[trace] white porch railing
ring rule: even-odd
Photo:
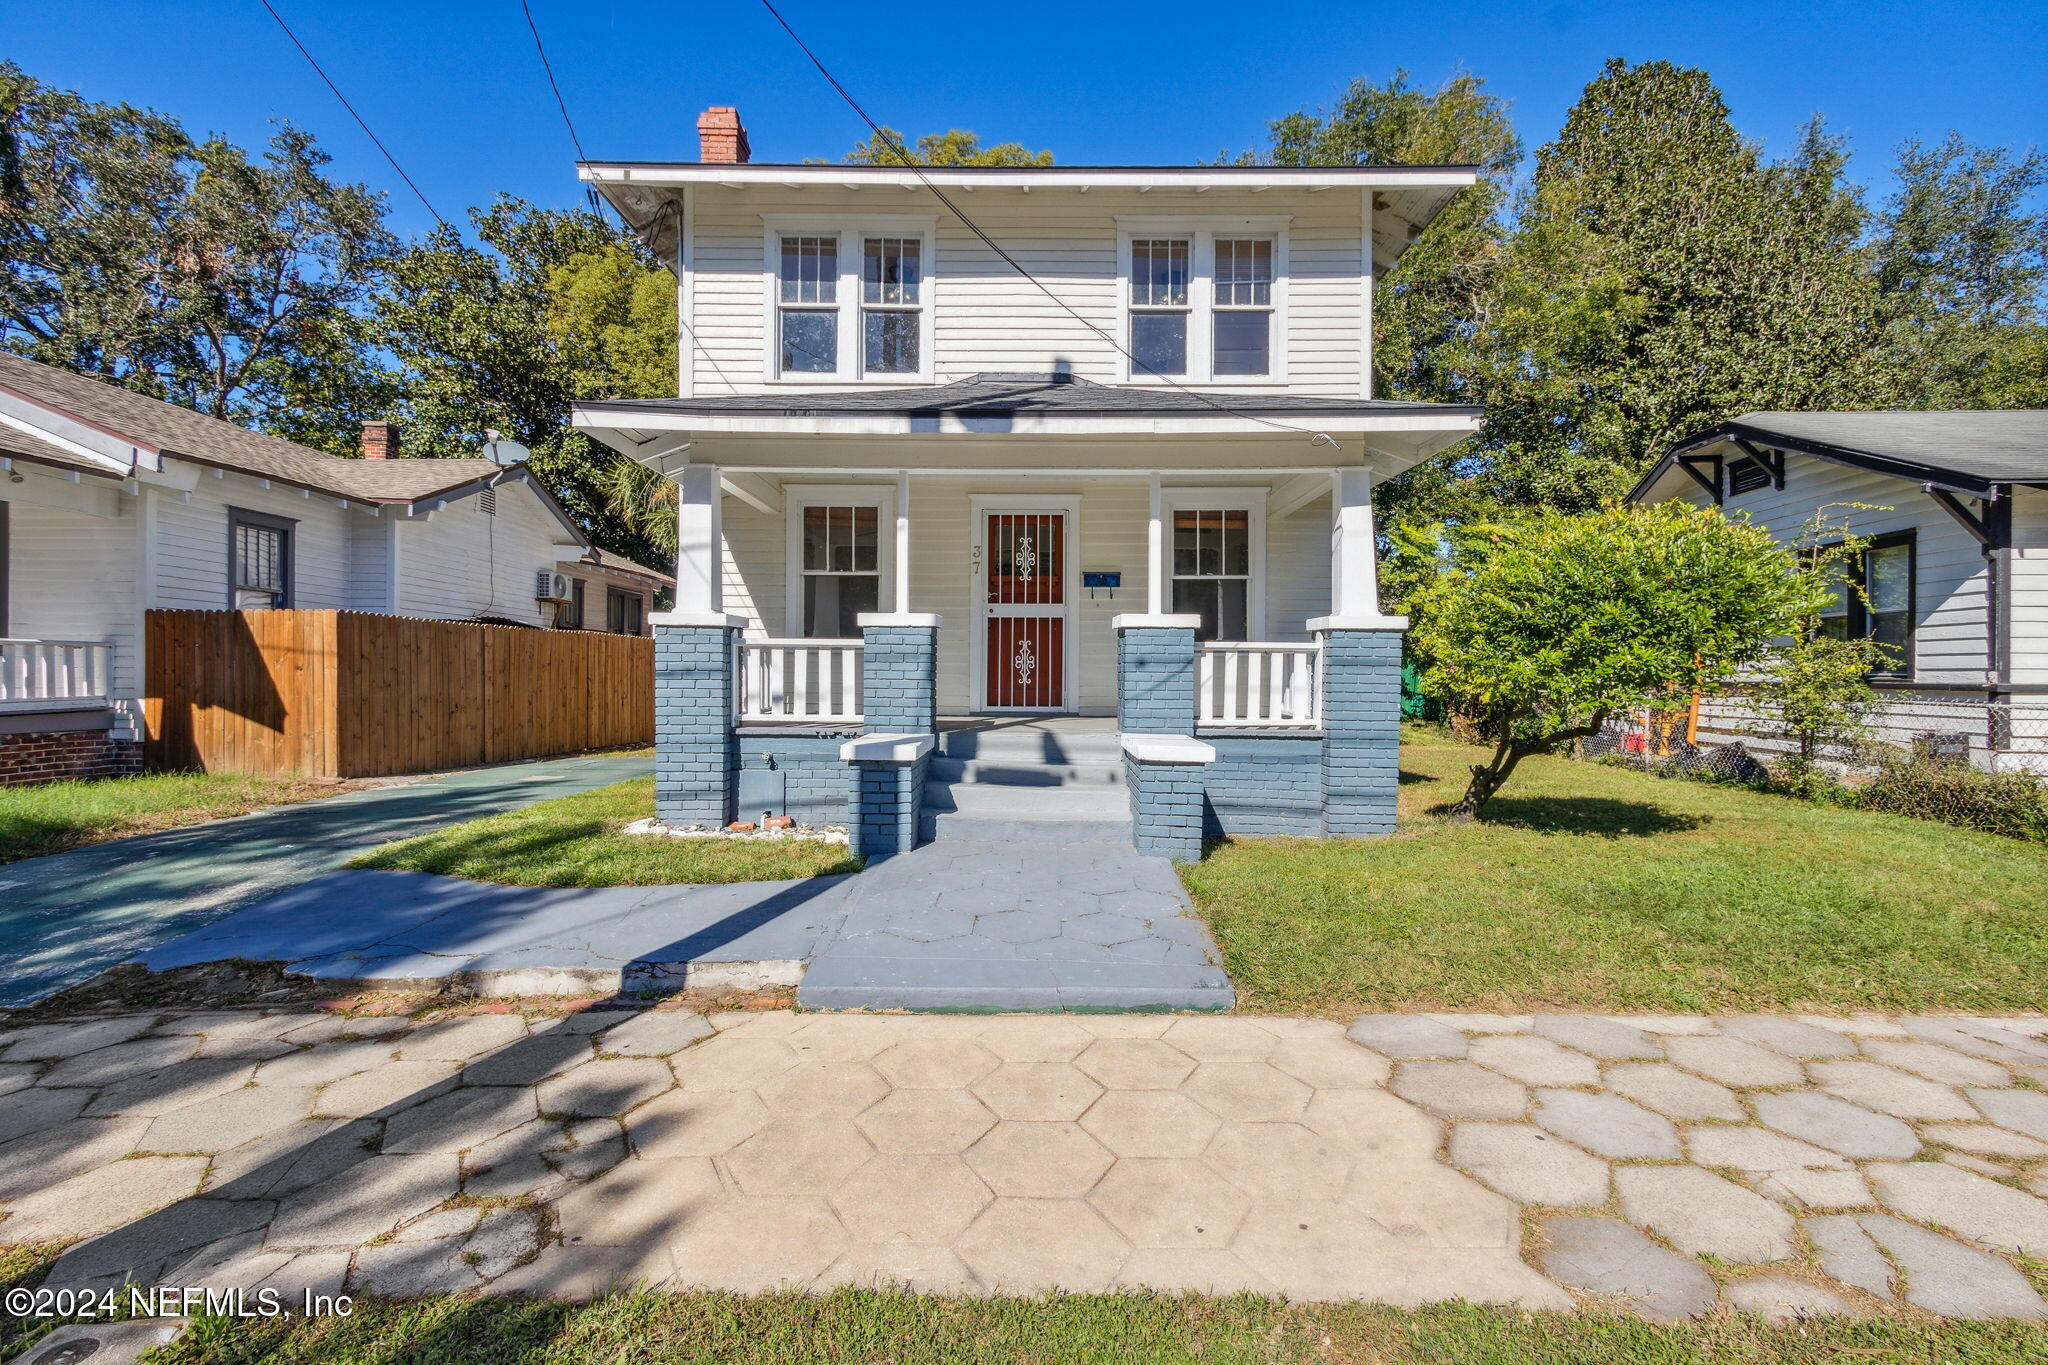
[[[1212,642],[1200,645],[1197,652],[1197,723],[1204,728],[1315,728],[1321,723],[1320,648],[1317,643]]]
[[[84,702],[104,701],[110,692],[110,647],[107,643],[0,638],[0,710],[20,711],[62,708]]]
[[[858,639],[769,639],[741,641],[737,717],[742,723],[797,722],[820,724],[858,723],[863,719],[860,685],[862,641]]]

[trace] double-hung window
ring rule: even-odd
[[[1214,240],[1213,375],[1218,376],[1266,376],[1271,374],[1274,242],[1269,238],[1219,239]]]
[[[1253,382],[1283,379],[1281,311],[1285,272],[1285,235],[1274,219],[1271,226],[1246,220],[1170,231],[1172,220],[1162,220],[1156,229],[1146,221],[1124,220],[1121,290],[1129,378],[1135,382]]]
[[[1841,639],[1869,639],[1882,646],[1883,658],[1872,671],[1872,677],[1910,678],[1913,663],[1916,585],[1914,532],[1902,532],[1874,538],[1856,563],[1837,561],[1830,567],[1831,600],[1820,613],[1820,632]]]
[[[1190,307],[1190,266],[1191,242],[1185,238],[1137,238],[1130,243],[1130,347],[1136,372],[1147,375],[1178,376],[1187,374]]]
[[[862,293],[863,369],[866,374],[917,374],[921,367],[923,239],[912,237],[868,236],[864,239]]]
[[[1249,638],[1252,582],[1251,515],[1248,509],[1188,509],[1174,512],[1171,572],[1171,611],[1201,617],[1198,640],[1242,641]]]
[[[932,227],[927,219],[887,218],[849,226],[825,220],[770,215],[767,245],[772,266],[769,365],[771,377],[790,381],[877,382],[929,381],[931,375]]]
[[[839,368],[839,312],[838,305],[839,257],[837,235],[783,235],[780,239],[780,262],[778,278],[780,367],[783,374],[834,374]]]
[[[295,522],[286,518],[231,507],[229,529],[229,605],[236,610],[288,608],[292,605],[292,547]]]

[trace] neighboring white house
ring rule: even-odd
[[[1890,663],[1871,679],[1887,696],[1877,737],[1901,745],[1918,740],[1963,750],[1981,767],[2048,767],[2048,411],[1750,413],[1675,444],[1629,495],[1640,503],[1677,498],[1747,516],[1790,545],[1818,514],[1841,532],[1870,542],[1854,574],[1861,591],[1841,593],[1826,628],[1888,645]],[[1706,740],[1744,739],[1755,745],[1758,722],[1738,701],[1704,702],[1699,727]]]
[[[363,459],[338,458],[81,376],[0,352],[0,776],[109,771],[133,762],[134,704],[143,686],[143,613],[152,608],[323,608],[546,626],[556,617],[552,574],[591,549],[581,531],[522,465],[502,467],[487,459],[397,459],[397,431],[387,423],[365,424]]]
[[[990,167],[753,164],[735,111],[717,107],[699,118],[701,161],[586,163],[579,169],[676,272],[681,340],[676,398],[578,403],[575,425],[680,483],[677,609],[656,624],[741,632],[740,726],[858,723],[862,621],[936,631],[936,706],[944,714],[1115,715],[1129,698],[1118,677],[1118,620],[1199,636],[1203,730],[1321,735],[1319,629],[1399,630],[1376,601],[1371,487],[1478,430],[1479,409],[1384,398],[1373,391],[1374,285],[1476,171],[1464,166]],[[1320,755],[1298,756],[1299,827],[1323,828]],[[1384,818],[1391,822],[1392,742],[1385,751]],[[819,775],[820,792],[842,792],[844,772]],[[710,788],[689,820],[715,818]],[[762,745],[746,739],[736,749],[751,764]]]

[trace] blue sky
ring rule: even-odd
[[[1326,106],[1351,79],[1404,67],[1426,84],[1467,68],[1509,99],[1532,153],[1609,55],[1703,66],[1719,81],[1741,131],[1779,151],[1815,111],[1853,139],[1858,177],[1881,182],[1898,140],[1958,130],[1973,141],[2024,146],[2048,136],[2048,5],[2001,2],[1644,4],[1455,0],[1410,4],[1081,3],[992,6],[780,0],[783,12],[878,118],[911,134],[958,126],[1052,148],[1063,163],[1185,163],[1259,143],[1268,120],[1297,108]],[[272,0],[442,213],[452,217],[501,189],[557,206],[579,201],[569,142],[514,0]],[[839,156],[865,132],[754,0],[531,0],[586,150],[595,158],[694,159],[694,114],[708,103],[738,105],[759,161]],[[0,0],[0,53],[46,81],[171,112],[193,129],[260,143],[273,120],[290,119],[316,132],[343,174],[389,190],[394,227],[415,232],[431,221],[255,0]]]

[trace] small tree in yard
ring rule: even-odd
[[[1424,689],[1461,708],[1482,714],[1494,751],[1488,763],[1473,765],[1471,783],[1451,814],[1462,821],[1474,818],[1527,757],[1597,733],[1611,713],[1635,706],[1658,707],[1720,683],[1770,655],[1773,645],[1819,611],[1821,584],[1763,530],[1710,509],[1675,503],[1654,507],[1612,506],[1577,516],[1548,511],[1448,541],[1458,560],[1410,596],[1414,643],[1426,663]]]

